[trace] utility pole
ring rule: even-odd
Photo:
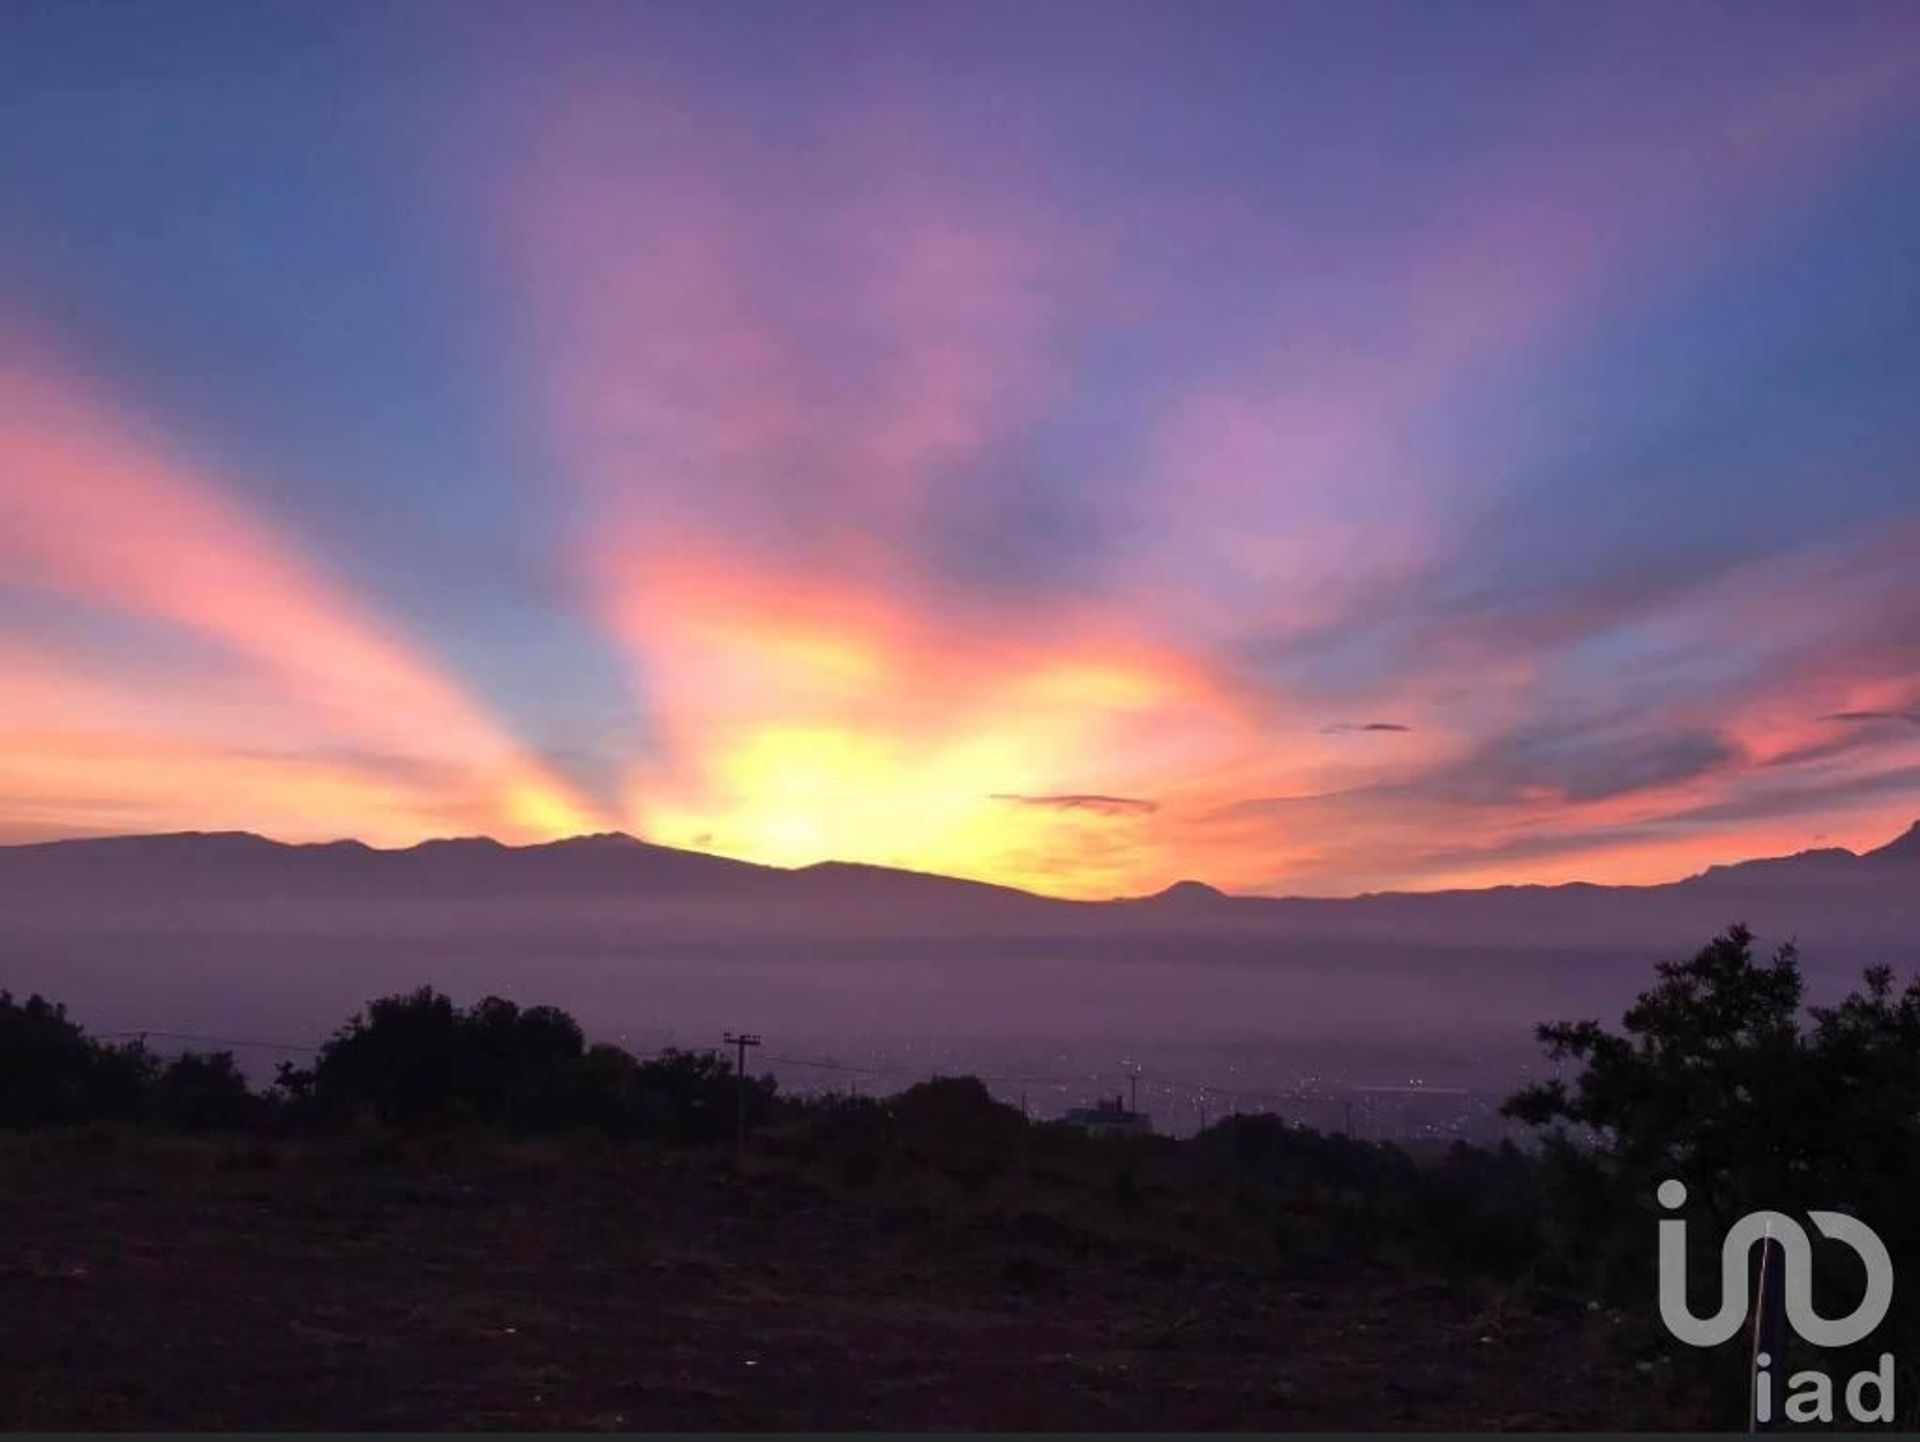
[[[1137,1089],[1139,1078],[1139,1074],[1137,1070],[1130,1073],[1129,1078],[1129,1113],[1137,1113]]]
[[[723,1033],[723,1043],[735,1047],[737,1052],[736,1075],[737,1101],[737,1117],[735,1150],[736,1156],[743,1150],[747,1124],[747,1103],[749,1083],[746,1068],[746,1053],[748,1048],[761,1046],[762,1037],[755,1033],[735,1033],[728,1031]]]
[[[1780,1426],[1771,1406],[1772,1379],[1766,1369],[1784,1361],[1786,1345],[1784,1254],[1780,1241],[1769,1232],[1763,1239],[1756,1299],[1756,1313],[1753,1331],[1749,1416],[1749,1432],[1772,1432]],[[1768,1405],[1763,1414],[1761,1402],[1763,1384],[1767,1389]]]

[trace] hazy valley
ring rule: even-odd
[[[179,834],[0,847],[0,985],[63,999],[90,1029],[231,1039],[250,1070],[263,1075],[288,1048],[314,1044],[369,997],[429,982],[464,1000],[490,993],[565,1006],[596,1035],[637,1048],[714,1045],[725,1027],[765,1033],[766,1068],[791,1087],[890,1090],[936,1072],[983,1072],[1000,1094],[1046,1114],[1142,1075],[1141,1104],[1177,1128],[1305,1086],[1330,1088],[1319,1122],[1345,1121],[1334,1091],[1419,1085],[1484,1093],[1479,1109],[1536,1061],[1532,1025],[1553,1017],[1614,1015],[1644,985],[1651,960],[1684,954],[1729,921],[1746,920],[1765,944],[1796,938],[1816,997],[1842,992],[1869,962],[1903,965],[1920,951],[1920,828],[1863,856],[1831,849],[1719,868],[1669,885],[1630,888],[1575,885],[1313,900],[1229,897],[1192,882],[1146,898],[1086,903],[885,868],[830,864],[788,872],[606,835],[517,848],[473,838],[382,852],[356,843],[292,846],[245,834]],[[1464,1100],[1410,1109],[1402,1093],[1367,1093],[1358,1125],[1389,1134],[1470,1105]]]

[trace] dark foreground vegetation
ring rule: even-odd
[[[738,1083],[724,1059],[675,1051],[648,1060],[587,1041],[563,1012],[488,999],[466,1010],[430,990],[378,1001],[262,1094],[224,1054],[169,1058],[88,1038],[54,1005],[0,999],[0,1392],[0,1422],[16,1427],[606,1428],[897,1427],[1562,1427],[1743,1425],[1746,1399],[1740,1346],[1698,1353],[1666,1338],[1654,1306],[1655,1184],[1683,1178],[1704,1278],[1726,1222],[1750,1208],[1853,1210],[1881,1232],[1899,1269],[1915,1253],[1912,1172],[1920,1160],[1920,992],[1877,972],[1839,1008],[1806,1011],[1792,954],[1759,960],[1739,928],[1661,974],[1615,1033],[1590,1022],[1541,1029],[1569,1076],[1516,1096],[1510,1110],[1541,1128],[1541,1146],[1427,1156],[1243,1115],[1188,1139],[1091,1136],[1060,1124],[1033,1124],[968,1078],[931,1081],[886,1100],[789,1098],[764,1079],[748,1083],[749,1146],[733,1152]],[[1912,1358],[1919,1307],[1896,1287],[1894,1314],[1861,1351]],[[1818,1276],[1821,1311],[1843,1313],[1860,1283]],[[1895,1395],[1910,1426],[1920,1381],[1903,1368]]]

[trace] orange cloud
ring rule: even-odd
[[[1170,864],[1155,809],[1043,808],[1007,804],[1007,795],[1118,794],[1182,785],[1198,770],[1247,748],[1249,723],[1233,699],[1188,663],[1083,621],[1002,637],[907,611],[894,600],[856,587],[763,572],[714,554],[648,562],[623,551],[603,563],[614,628],[625,641],[657,714],[662,758],[636,770],[630,790],[634,826],[652,838],[787,865],[836,858],[899,864],[1083,895],[1109,895]]]
[[[1561,700],[1554,627],[1594,635],[1618,618],[1568,616],[1531,634],[1422,627],[1395,674],[1359,680],[1330,665],[1324,696],[1293,695],[1246,652],[1377,621],[1382,597],[1469,554],[1498,474],[1436,475],[1415,444],[1422,426],[1487,371],[1517,366],[1560,327],[1635,296],[1653,264],[1680,259],[1705,208],[1739,217],[1770,205],[1797,172],[1772,158],[1816,159],[1891,104],[1903,66],[1870,56],[1840,83],[1739,113],[1686,95],[1677,114],[1624,118],[1578,109],[1566,129],[1523,137],[1425,230],[1383,237],[1371,268],[1405,290],[1347,297],[1386,322],[1378,335],[1275,317],[1273,354],[1244,382],[1211,381],[1146,397],[1144,475],[1111,480],[1126,573],[1102,602],[1035,606],[994,572],[1000,530],[963,538],[986,581],[943,575],[942,529],[996,482],[998,461],[1066,389],[1086,252],[1073,233],[998,196],[916,191],[908,156],[877,126],[856,203],[819,205],[790,194],[770,238],[763,204],[728,192],[756,170],[721,127],[698,127],[655,85],[639,100],[576,93],[503,206],[537,324],[553,432],[581,523],[575,550],[587,607],[623,644],[652,717],[653,752],[630,773],[629,823],[655,839],[790,864],[832,857],[913,865],[1083,895],[1142,890],[1191,873],[1233,888],[1332,890],[1487,879],[1639,879],[1689,869],[1713,836],[1737,845],[1765,839],[1745,821],[1677,820],[1728,801],[1789,739],[1764,740],[1769,699],[1706,683],[1703,712],[1653,719],[1701,754],[1605,747],[1494,776],[1486,754],[1527,736]],[[1128,798],[1150,806],[1028,805],[1007,797]],[[1412,729],[1391,734],[1340,728],[1376,715]],[[1618,788],[1587,778],[1619,762]],[[1122,310],[1152,295],[1103,298]]]

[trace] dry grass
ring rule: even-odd
[[[1080,1218],[992,1206],[962,1216],[935,1195],[916,1207],[799,1181],[775,1147],[736,1174],[719,1158],[668,1155],[584,1140],[399,1142],[379,1135],[299,1141],[203,1141],[98,1134],[0,1141],[0,1420],[14,1428],[608,1429],[1593,1427],[1642,1421],[1646,1377],[1635,1374],[1603,1318],[1517,1294],[1409,1278],[1402,1269],[1282,1256],[1258,1266],[1106,1231]]]

